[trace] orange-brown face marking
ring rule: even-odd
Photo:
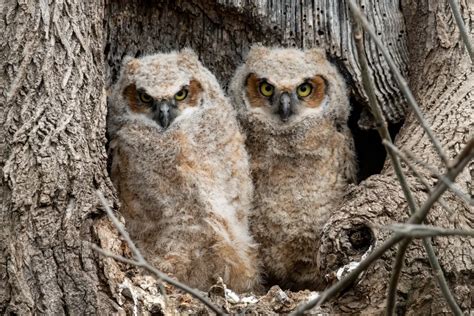
[[[306,107],[312,108],[316,108],[317,107],[321,104],[324,99],[326,91],[326,83],[324,79],[320,76],[316,76],[309,80],[309,84],[310,82],[313,88],[311,94],[304,98],[302,98]]]
[[[186,105],[189,107],[194,107],[198,105],[199,101],[199,97],[203,90],[203,89],[199,81],[193,79],[190,81],[188,95],[187,100],[188,98],[189,99]]]
[[[123,94],[124,96],[127,100],[131,111],[137,113],[144,113],[146,114],[150,112],[150,106],[142,102],[138,99],[138,93],[135,84],[131,84],[124,89]]]
[[[268,101],[267,102],[267,98],[262,95],[259,91],[260,79],[254,74],[250,74],[247,79],[246,84],[247,96],[252,107],[262,107],[266,105]]]
[[[140,98],[139,94],[144,92],[138,90],[135,84],[131,84],[124,89],[123,94],[128,103],[131,111],[137,113],[147,114],[151,113],[151,103],[153,100],[149,103],[143,102]],[[181,111],[188,107],[194,107],[199,105],[200,96],[203,91],[202,86],[198,80],[192,79],[188,87],[182,88],[187,91],[186,97],[180,101],[176,99],[176,95],[168,97],[171,98],[175,98],[176,105],[180,111]]]

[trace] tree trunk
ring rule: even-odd
[[[86,243],[93,241],[92,229],[98,214],[95,190],[100,189],[112,197],[112,189],[106,170],[105,131],[106,100],[104,91],[103,24],[104,3],[97,1],[26,1],[7,0],[2,5],[0,57],[2,61],[2,72],[0,88],[0,166],[2,170],[0,228],[0,314],[87,314],[109,309],[107,297],[111,295],[104,286],[98,258]]]
[[[405,17],[408,38],[410,74],[409,79],[410,86],[425,115],[426,120],[433,129],[450,159],[454,158],[473,135],[474,99],[473,69],[447,2],[425,1],[403,3],[402,9]],[[409,212],[408,206],[390,163],[386,161],[386,166],[380,175],[375,175],[350,190],[347,202],[342,209],[335,213],[326,226],[325,239],[320,255],[325,258],[322,264],[329,275],[351,261],[358,261],[368,248],[367,239],[361,243],[356,241],[356,233],[365,233],[362,228],[369,224],[373,226],[374,244],[379,245],[390,234],[382,226],[405,221]],[[434,278],[421,241],[415,241],[409,248],[404,262],[405,266],[398,287],[398,312],[412,314],[448,313],[449,309]],[[472,239],[456,237],[440,237],[432,240],[441,265],[459,305],[464,310],[472,309],[474,305],[472,299],[474,272],[474,256]],[[334,312],[381,313],[384,307],[395,249],[386,254],[370,268],[357,286],[326,306],[327,311]],[[407,118],[395,142],[398,146],[427,162],[441,173],[446,171],[429,140],[412,113]],[[473,228],[474,209],[449,192],[442,197],[452,213],[448,213],[437,203],[432,209],[426,222],[432,225],[449,228]],[[407,172],[410,188],[420,206],[426,199],[426,190],[411,172]],[[456,182],[464,192],[472,192],[473,166],[472,161],[470,167],[459,175]],[[463,3],[464,17],[473,16],[474,4]],[[427,172],[422,172],[432,186],[438,181]]]
[[[89,247],[90,241],[119,254],[129,253],[99,206],[95,193],[98,188],[115,204],[114,193],[106,169],[106,140],[105,136],[106,88],[115,81],[123,55],[137,56],[158,51],[191,47],[225,86],[252,43],[305,47],[322,45],[342,69],[352,86],[354,106],[361,117],[360,126],[370,127],[370,117],[365,110],[365,94],[360,83],[360,73],[352,43],[347,7],[344,1],[296,0],[239,1],[235,0],[149,1],[44,1],[5,0],[2,6],[0,55],[2,74],[0,82],[0,165],[2,169],[0,227],[0,312],[20,314],[82,314],[109,313],[129,309],[153,312],[163,301],[153,299],[151,287],[129,267],[98,256]],[[400,11],[398,1],[380,2],[360,0],[371,21],[403,71],[408,70],[411,88],[449,157],[453,158],[473,134],[473,92],[472,68],[447,4],[433,0],[402,2]],[[408,208],[390,164],[386,162],[384,170],[350,189],[343,209],[334,212],[326,228],[320,253],[328,279],[343,265],[351,261],[358,261],[371,245],[379,245],[390,233],[377,227],[360,230],[369,224],[382,225],[403,221],[408,215]],[[399,312],[416,313],[445,312],[447,307],[432,276],[423,248],[418,241],[409,247],[399,287]],[[332,313],[351,312],[381,312],[385,305],[386,290],[394,254],[394,250],[388,252],[368,270],[359,282],[337,299],[323,305],[322,310]],[[472,308],[473,240],[456,237],[434,238],[435,248],[451,288],[463,309]],[[366,38],[365,43],[377,88],[377,97],[384,105],[384,114],[391,123],[399,122],[405,114],[403,99],[385,63],[371,41]],[[409,114],[396,143],[443,172],[443,167],[414,116]],[[473,226],[474,211],[450,193],[445,193],[444,199],[452,214],[435,204],[427,222],[444,227],[469,228]],[[256,312],[289,312],[301,298],[289,293],[294,302],[283,309],[268,295],[248,310]],[[199,311],[190,298],[169,290],[171,307]],[[459,187],[472,193],[473,165],[457,179]],[[410,187],[421,205],[426,198],[425,189],[413,176],[409,176]],[[474,15],[474,4],[463,0],[461,4],[465,20]],[[433,185],[437,180],[425,173]],[[355,241],[361,235],[369,238]]]

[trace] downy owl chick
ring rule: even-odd
[[[250,158],[251,172],[255,187],[254,208],[250,216],[251,233],[260,245],[261,260],[269,280],[291,289],[311,288],[316,289],[321,286],[322,277],[318,275],[317,254],[321,232],[329,214],[339,206],[346,187],[354,179],[356,171],[352,137],[347,125],[350,108],[344,81],[336,69],[328,61],[322,51],[315,49],[304,51],[293,49],[271,48],[253,46],[243,65],[237,69],[230,86],[231,97],[244,131],[247,135],[246,144]]]
[[[239,129],[234,110],[224,95],[216,79],[198,60],[197,56],[190,49],[166,54],[157,54],[136,59],[128,58],[124,61],[120,77],[112,92],[108,120],[108,130],[111,141],[112,162],[111,177],[117,189],[121,203],[121,212],[125,218],[128,231],[151,263],[159,269],[174,276],[192,286],[205,290],[220,277],[231,288],[237,291],[251,290],[258,282],[255,244],[248,231],[248,211],[253,190],[244,139]]]

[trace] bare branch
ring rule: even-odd
[[[433,270],[433,274],[436,278],[443,296],[446,300],[450,308],[454,315],[459,316],[463,315],[462,311],[456,301],[453,294],[451,293],[450,289],[438,260],[432,244],[430,238],[425,237],[423,240],[424,247],[425,247],[430,264]]]
[[[317,298],[313,299],[297,308],[291,315],[303,315],[305,311],[309,310],[319,305],[338,294],[338,293],[352,284],[358,277],[360,273],[364,271],[375,261],[382,256],[385,252],[403,239],[403,235],[395,234],[386,240],[355,268],[343,278],[320,294]],[[439,182],[427,200],[408,220],[407,224],[420,224],[425,218],[427,214],[433,205],[448,188],[444,182]],[[451,167],[445,175],[449,180],[454,181],[457,176],[466,166],[474,156],[474,139],[471,139],[455,160]]]
[[[120,262],[139,267],[141,267],[141,263],[137,261],[126,258],[122,256],[118,255],[106,250],[99,247],[95,244],[90,244],[90,246],[93,250],[98,252],[104,256],[107,257],[109,257]]]
[[[102,249],[95,245],[92,245],[92,249],[96,250],[103,255],[128,264],[140,267],[155,275],[158,279],[168,283],[190,294],[200,301],[218,315],[225,315],[222,311],[212,304],[209,300],[204,297],[197,291],[178,281],[171,278],[162,272],[150,265],[144,258],[118,219],[117,219],[108,205],[107,202],[100,191],[96,191],[97,194],[109,217],[113,223],[125,240],[132,251],[136,259],[136,261],[114,254]]]
[[[392,143],[389,131],[385,120],[375,95],[375,89],[374,84],[370,77],[368,64],[363,45],[363,36],[362,27],[354,15],[353,9],[351,10],[354,29],[354,40],[356,44],[358,58],[361,68],[362,79],[364,88],[368,96],[369,104],[372,113],[376,121],[378,132],[383,140],[388,143]],[[405,239],[400,245],[392,271],[387,298],[387,314],[391,315],[394,309],[396,300],[396,291],[399,277],[403,264],[403,259],[405,255],[405,251],[412,239]],[[412,213],[416,208],[415,202],[410,190],[403,171],[400,164],[398,157],[386,146],[390,158],[396,175],[409,206]]]
[[[392,144],[383,140],[384,145],[389,147],[403,160],[408,164],[409,158],[408,160],[407,156],[416,163],[424,167],[430,171],[431,175],[437,178],[441,181],[445,182],[448,186],[450,190],[461,198],[470,205],[474,205],[474,199],[470,198],[466,193],[462,192],[462,190],[456,187],[454,183],[444,176],[439,174],[435,169],[423,161],[417,158],[412,154],[406,151],[403,152],[396,147]]]
[[[378,132],[383,140],[389,143],[392,143],[389,131],[385,120],[375,95],[375,89],[374,84],[369,74],[369,69],[363,45],[363,33],[359,23],[357,23],[355,17],[353,16],[354,24],[354,38],[356,45],[359,62],[361,67],[361,71],[364,89],[368,96],[370,109],[376,121]],[[415,211],[416,206],[412,195],[400,164],[398,157],[388,149],[387,151],[394,167],[395,172],[411,210]]]
[[[359,60],[361,67],[362,78],[364,87],[369,99],[369,104],[372,112],[377,123],[377,128],[380,135],[384,142],[393,146],[391,138],[385,121],[374,93],[375,89],[373,82],[369,74],[369,70],[363,44],[363,35],[361,26],[356,19],[355,12],[351,9],[354,28],[354,36]],[[398,281],[403,265],[403,259],[411,239],[406,238],[399,246],[394,264],[388,289],[387,300],[387,315],[393,315],[395,308]],[[411,214],[415,213],[417,206],[410,190],[398,158],[388,145],[386,147],[388,152],[397,177],[403,190],[404,195],[407,200]],[[449,290],[443,272],[439,267],[439,263],[429,239],[424,239],[423,242],[426,249],[431,266],[435,269],[436,274],[441,289],[448,289],[446,293],[443,291],[448,301],[455,302]],[[454,308],[458,306],[454,303]]]
[[[474,237],[474,230],[470,229],[448,229],[434,226],[413,224],[394,224],[387,226],[383,226],[380,228],[391,230],[398,234],[399,234],[413,238],[418,238],[440,236],[451,236],[453,235]]]
[[[388,291],[387,297],[386,314],[392,316],[395,310],[396,300],[396,295],[398,283],[401,273],[403,266],[405,255],[408,247],[412,240],[410,238],[406,238],[400,242],[392,269]]]
[[[375,32],[353,0],[349,0],[348,3],[353,14],[362,25],[365,30],[374,42],[386,60],[397,82],[409,105],[413,110],[420,124],[424,129],[435,148],[439,156],[447,167],[449,163],[448,160],[442,148],[440,143],[424,118],[422,113],[413,95],[410,90],[406,81],[401,74],[387,49],[384,46],[377,36]]]
[[[454,314],[459,315],[460,310],[453,297],[450,291],[436,256],[430,240],[424,237],[423,242],[435,276],[437,279],[443,295],[446,299]],[[396,287],[392,286],[395,277],[399,277],[399,269],[401,268],[402,260],[404,256],[402,252],[406,251],[406,247],[409,244],[402,243],[399,248],[397,255],[389,289],[387,296],[387,313],[393,313],[395,305]],[[414,173],[427,189],[430,195],[432,192],[431,188],[424,178],[419,174],[409,160],[391,143],[384,141],[385,146],[390,147],[393,152],[397,153]],[[451,212],[445,204],[441,196],[438,201],[450,214]],[[451,182],[445,181],[445,185]],[[428,237],[429,235],[424,236]]]
[[[111,209],[108,205],[103,195],[100,191],[97,191],[96,193],[106,212],[108,216],[125,240],[129,246],[131,250],[137,261],[141,263],[145,261],[145,260],[138,249],[133,242],[130,237],[128,233],[118,219],[116,218]]]
[[[448,0],[448,2],[451,8],[454,17],[460,31],[461,35],[462,38],[470,56],[471,62],[474,63],[474,52],[472,44],[468,33],[465,26],[460,10],[455,0]]]
[[[430,195],[432,193],[432,189],[430,185],[424,178],[416,169],[410,160],[395,146],[391,143],[387,142],[383,139],[383,144],[388,147],[400,157],[404,162],[412,171],[417,178],[424,186]],[[439,197],[441,198],[437,202],[450,214],[452,214],[452,210],[445,204],[443,197]]]

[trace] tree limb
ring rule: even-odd
[[[374,84],[369,74],[369,69],[363,46],[363,35],[360,23],[361,15],[359,18],[351,5],[352,17],[355,31],[354,35],[359,61],[361,66],[361,70],[364,88],[369,98],[369,104],[372,112],[377,123],[377,129],[385,144],[392,144],[392,142],[386,123],[383,117],[382,112],[375,96],[375,89]],[[405,253],[411,241],[411,238],[406,238],[399,246],[393,268],[388,289],[387,300],[387,315],[393,315],[394,313],[396,302],[397,286],[403,265]],[[424,238],[423,243],[428,255],[430,263],[434,271],[443,294],[454,312],[459,312],[460,310],[448,288],[446,280],[440,267],[438,259],[435,254],[430,238]],[[408,203],[411,214],[415,213],[417,206],[408,185],[397,155],[392,151],[392,147],[385,145],[389,155],[397,177],[399,181],[406,199]]]
[[[369,23],[353,0],[348,0],[348,4],[352,12],[365,30],[374,42],[388,64],[398,84],[401,91],[405,97],[409,106],[412,108],[420,124],[424,129],[435,148],[439,156],[446,166],[449,164],[448,160],[442,148],[440,143],[424,118],[422,113],[413,95],[410,90],[406,81],[401,74],[387,49],[384,46]]]
[[[474,50],[468,33],[465,26],[460,10],[455,0],[448,0],[448,2],[451,8],[454,17],[460,31],[461,35],[461,36],[470,56],[472,62],[474,63]]]
[[[470,229],[469,230],[459,229],[449,229],[433,226],[413,224],[394,224],[387,226],[383,226],[380,228],[392,230],[395,233],[399,234],[414,238],[432,237],[439,236],[451,236],[453,235],[474,237],[474,230]]]
[[[313,299],[297,308],[291,315],[303,315],[305,311],[309,310],[319,305],[338,294],[341,291],[349,286],[358,278],[359,274],[367,269],[372,263],[378,259],[389,249],[405,238],[398,234],[394,234],[386,240],[355,268],[338,282],[333,285],[320,294],[317,298]],[[439,182],[436,186],[426,202],[411,216],[407,222],[409,224],[420,224],[425,218],[433,205],[449,187],[443,182]],[[458,174],[461,173],[466,166],[474,156],[474,138],[472,138],[463,149],[445,175],[449,180],[454,181]]]

